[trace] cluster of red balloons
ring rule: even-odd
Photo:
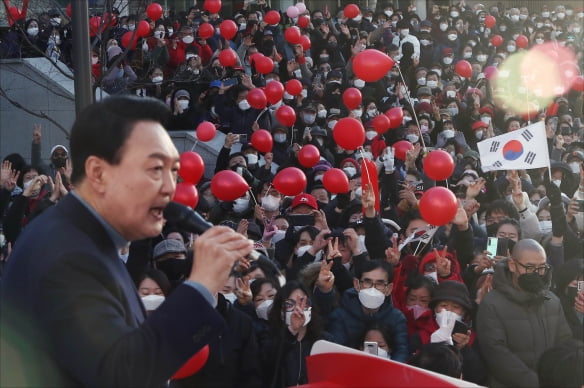
[[[205,167],[202,157],[197,153],[190,151],[181,153],[180,158],[180,167],[178,173],[183,181],[177,184],[173,201],[183,204],[190,207],[195,208],[197,205],[199,197],[196,185],[200,180],[204,173]]]

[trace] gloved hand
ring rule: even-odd
[[[387,147],[387,152],[383,160],[384,169],[386,173],[392,173],[394,170],[394,166],[395,162],[394,158],[395,154],[395,151],[393,147]]]
[[[431,343],[436,343],[445,342],[450,345],[453,345],[452,337],[452,333],[456,320],[456,314],[450,311],[444,310],[436,314],[436,320],[440,328],[431,335]]]
[[[336,198],[337,200],[337,208],[342,210],[346,209],[349,205],[350,201],[350,191],[346,193],[341,193],[337,194]]]
[[[547,196],[550,201],[550,206],[554,206],[563,204],[562,203],[562,197],[560,188],[553,183],[549,181],[548,177],[545,181],[546,192]]]

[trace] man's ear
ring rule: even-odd
[[[359,279],[355,278],[353,278],[353,285],[357,292],[361,291],[360,290],[359,285]]]
[[[509,270],[513,273],[517,273],[517,265],[514,260],[510,259],[508,261],[508,266]]]
[[[393,288],[393,283],[389,283],[386,289],[385,294],[386,297],[391,295]]]
[[[92,155],[87,158],[85,162],[85,173],[86,177],[85,179],[90,185],[94,191],[101,194],[105,191],[106,183],[107,169],[110,165],[102,159],[96,156]]]

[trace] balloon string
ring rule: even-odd
[[[421,130],[421,127],[416,113],[412,101],[410,94],[409,89],[406,84],[398,61],[398,66],[397,66],[399,74],[406,91],[406,96],[409,103],[416,122],[420,136],[420,141],[422,145],[423,151],[426,152],[426,147]]]
[[[369,175],[368,165],[366,161],[363,153],[364,151],[363,147],[359,147],[358,150],[363,160],[363,164],[365,168],[365,170],[368,180],[368,182],[371,182],[370,173]]]
[[[194,151],[194,150],[196,147],[198,143],[198,139],[196,139],[190,151]]]
[[[252,198],[256,206],[257,204],[258,206],[258,203],[253,193],[251,188],[247,191],[249,191],[250,195]]]

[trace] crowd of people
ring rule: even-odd
[[[229,328],[210,342],[208,363],[195,375],[171,383],[177,386],[289,386],[308,382],[305,358],[319,338],[363,350],[365,342],[375,342],[377,356],[422,367],[486,386],[570,387],[584,384],[582,366],[584,343],[584,93],[572,89],[555,98],[551,105],[526,116],[510,110],[495,101],[493,87],[483,71],[489,66],[499,66],[516,53],[547,42],[569,49],[582,69],[584,10],[549,3],[540,9],[510,8],[501,3],[469,7],[463,2],[446,7],[434,3],[423,21],[412,5],[403,10],[381,1],[376,10],[361,8],[358,16],[350,19],[328,10],[306,10],[311,22],[300,31],[311,39],[310,49],[288,43],[283,32],[297,21],[282,12],[281,24],[269,25],[262,19],[270,9],[265,2],[245,3],[234,15],[213,14],[193,5],[185,15],[150,21],[150,32],[132,51],[122,47],[121,36],[134,29],[141,16],[120,17],[107,35],[94,37],[93,69],[96,84],[109,94],[129,94],[161,100],[170,110],[166,130],[194,130],[202,121],[211,121],[226,137],[217,157],[215,173],[229,168],[244,177],[251,189],[235,201],[222,201],[214,195],[209,178],[199,182],[197,211],[214,225],[225,225],[252,240],[263,256],[258,261],[240,259],[219,296],[216,308]],[[56,145],[50,149],[50,166],[42,165],[42,128],[34,125],[31,162],[16,154],[4,156],[0,178],[0,212],[4,237],[3,260],[9,260],[9,248],[18,246],[18,238],[36,216],[74,191],[68,146]],[[192,247],[198,236],[168,222],[160,237],[136,241],[118,251],[148,311],[155,311],[175,289],[187,279],[194,261]],[[538,120],[544,122],[551,164],[549,168],[483,172],[477,142],[519,129]],[[47,20],[29,18],[23,27],[15,24],[3,52],[21,56],[46,54],[49,40],[61,47],[60,60],[73,64],[65,45],[72,32],[53,11]],[[436,229],[419,213],[419,201],[425,190],[444,185],[456,194],[460,206],[451,222]],[[364,82],[353,73],[351,58],[368,48],[380,49],[395,60],[395,66],[378,82]],[[262,109],[252,108],[246,98],[249,91],[275,81],[284,82],[297,78],[304,89]],[[332,140],[336,122],[347,116],[362,121],[367,139],[359,150],[345,150]],[[429,147],[447,150],[455,160],[455,171],[448,181],[435,182],[424,173],[423,161]],[[308,182],[305,192],[292,197],[280,193],[272,183],[278,170],[292,166],[303,169]],[[403,123],[382,135],[374,129],[373,118],[391,108],[403,108]],[[323,184],[323,175],[332,168],[341,168],[349,179],[350,191],[333,195]],[[271,132],[274,143],[271,152],[259,152],[248,139],[260,128]],[[298,162],[299,151],[309,143],[320,150],[320,162],[310,169]],[[359,88],[363,98],[358,108],[346,109],[341,94],[349,87]],[[276,110],[284,104],[295,108],[297,120],[292,128],[277,121]],[[251,56],[258,52],[274,60],[273,72],[258,73]],[[233,40],[223,39],[217,26],[225,19],[233,19],[239,28]],[[238,53],[237,65],[225,68],[219,61],[219,52],[229,46]],[[403,160],[396,158],[392,145],[403,139],[413,144]],[[456,63],[463,59],[472,63],[472,77],[463,79],[455,70]],[[217,28],[213,37],[202,40],[197,29],[206,21]],[[377,174],[379,186],[361,185],[364,174]],[[362,158],[372,160],[377,171],[365,171]],[[520,34],[528,38],[528,47],[520,48],[515,41]],[[490,40],[497,33],[505,42],[495,48]],[[485,26],[486,16],[495,16],[495,27]],[[494,237],[500,249],[487,249]]]

